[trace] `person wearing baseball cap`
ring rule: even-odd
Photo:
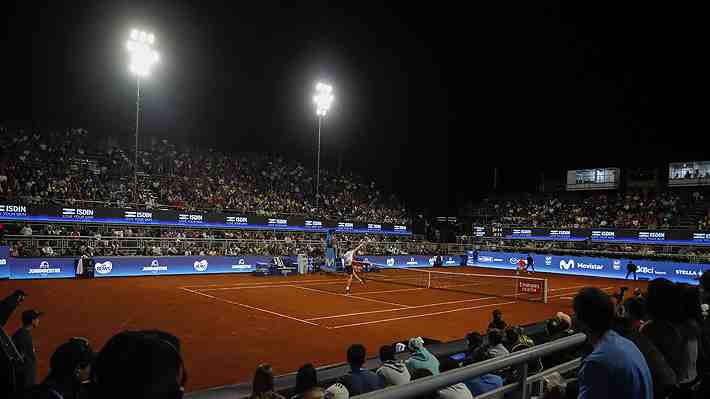
[[[36,384],[37,374],[37,366],[36,353],[32,337],[32,331],[39,326],[40,317],[44,314],[36,310],[27,310],[22,313],[22,322],[23,326],[16,331],[12,337],[12,341],[17,348],[23,359],[23,373],[24,387],[28,388]]]

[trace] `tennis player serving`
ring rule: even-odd
[[[345,270],[348,275],[348,279],[346,289],[346,294],[350,295],[352,281],[354,276],[361,284],[365,284],[358,274],[362,272],[362,267],[363,263],[358,261],[354,259],[355,255],[360,248],[364,246],[369,239],[365,238],[353,249],[348,251],[343,255],[343,259],[345,267]]]

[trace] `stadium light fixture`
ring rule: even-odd
[[[322,120],[326,115],[330,108],[334,100],[333,89],[331,85],[320,82],[318,82],[315,87],[316,93],[313,98],[314,102],[316,105],[316,113],[318,120],[318,134],[317,157],[317,163],[316,172],[317,172],[315,200],[316,206],[318,206],[319,188],[320,160],[320,153],[321,131]]]
[[[155,34],[144,31],[133,29],[130,33],[129,39],[126,43],[126,49],[130,55],[130,59],[129,68],[130,72],[136,76],[137,88],[136,113],[135,140],[134,169],[134,203],[137,199],[138,183],[137,181],[138,161],[138,144],[140,113],[140,81],[150,76],[151,69],[160,59],[158,52],[153,49],[155,42]]]

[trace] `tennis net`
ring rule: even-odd
[[[517,299],[547,303],[548,297],[548,279],[520,276],[507,276],[425,270],[406,268],[386,268],[375,272],[367,273],[364,277],[368,280],[394,284],[475,294],[482,295]]]

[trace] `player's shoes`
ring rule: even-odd
[[[346,291],[345,293],[346,295],[350,295],[351,294],[349,286],[347,289],[346,287]]]

